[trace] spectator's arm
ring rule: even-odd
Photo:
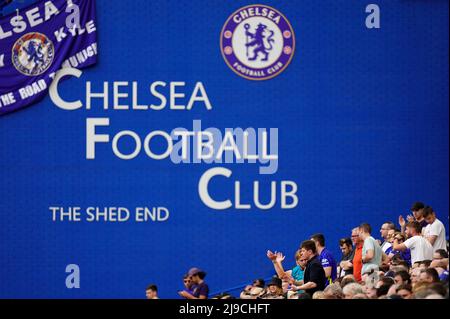
[[[272,261],[276,272],[278,277],[281,279],[285,278],[287,275],[282,265],[282,261],[284,261],[285,257],[280,253],[276,253],[276,258],[273,260]]]
[[[191,294],[186,291],[182,291],[178,293],[181,294],[179,295],[187,299],[198,299]]]
[[[341,261],[340,264],[341,269],[346,270],[352,269],[353,265],[350,260],[344,260],[346,261]]]
[[[399,224],[401,227],[401,233],[405,233],[406,223],[406,222],[402,215],[400,215],[399,218]]]
[[[283,275],[284,277],[284,271],[282,265],[275,261],[273,261],[273,265],[278,277],[281,278],[282,278]]]
[[[365,256],[364,255],[362,259],[363,263],[366,263],[370,261],[374,258],[374,250],[372,249],[368,249]]]
[[[185,291],[181,291],[183,292],[180,292],[180,295],[185,298],[188,299],[207,299],[207,297],[203,295],[200,295],[198,298],[189,293]]]
[[[299,280],[301,281],[294,281],[293,285],[296,286],[300,286],[304,284],[304,280]]]
[[[332,267],[323,267],[325,274],[326,277],[329,278],[331,277],[332,271]]]
[[[312,289],[317,287],[317,284],[314,282],[311,281],[298,287],[296,288],[299,290],[303,290]]]
[[[404,251],[407,249],[406,245],[404,243],[400,244],[399,245],[396,239],[393,244],[393,250]]]
[[[439,260],[433,260],[431,263],[430,268],[440,268],[447,269],[449,261],[449,259],[447,258]]]
[[[429,244],[434,245],[435,241],[436,241],[437,237],[436,235],[429,235],[431,236],[427,236],[426,239],[431,243]]]

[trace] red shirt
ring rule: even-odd
[[[353,274],[355,278],[358,282],[361,281],[361,275],[363,263],[362,262],[362,251],[363,245],[361,244],[355,248],[355,252],[353,262]]]

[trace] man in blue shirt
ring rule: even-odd
[[[314,234],[311,238],[314,242],[316,246],[317,253],[319,256],[319,260],[321,263],[325,273],[326,279],[326,286],[330,284],[336,280],[337,276],[337,264],[331,252],[325,248],[325,238],[323,234],[317,233],[319,234]]]
[[[208,299],[209,291],[209,286],[203,281],[207,273],[197,268],[191,268],[188,273],[190,279],[193,284],[191,287],[192,294],[185,290],[179,292],[179,295],[187,299]]]

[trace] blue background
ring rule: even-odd
[[[266,249],[282,251],[287,255],[286,267],[294,265],[293,255],[300,242],[316,232],[324,232],[328,246],[339,259],[338,239],[350,235],[351,228],[364,221],[372,223],[376,236],[382,222],[408,214],[410,205],[417,200],[431,204],[448,229],[449,190],[448,79],[448,0],[376,1],[381,7],[381,30],[370,30],[365,27],[365,8],[369,1],[262,1],[286,14],[296,32],[297,46],[293,61],[282,74],[271,80],[260,82],[248,81],[234,74],[224,62],[219,49],[219,35],[224,22],[233,11],[252,2],[244,1],[113,1],[97,0],[99,63],[85,71],[81,79],[63,82],[61,94],[68,99],[84,97],[84,81],[90,81],[99,89],[103,81],[139,81],[142,102],[151,102],[146,90],[152,81],[186,81],[190,91],[197,80],[203,82],[213,106],[212,112],[196,106],[192,111],[102,111],[97,102],[95,110],[63,111],[54,106],[48,97],[38,104],[0,119],[0,297],[61,298],[144,298],[147,284],[158,283],[161,297],[177,297],[176,291],[182,288],[182,275],[192,266],[204,268],[212,292],[218,292],[273,273],[272,265],[265,256]],[[222,164],[233,171],[232,180],[219,182],[213,192],[224,197],[232,194],[232,181],[241,180],[244,200],[251,198],[251,182],[258,179],[267,190],[271,180],[295,180],[299,187],[299,205],[294,211],[212,211],[202,204],[197,194],[197,184],[201,174],[213,165],[206,164],[176,165],[169,161],[153,161],[142,155],[131,161],[123,161],[113,156],[109,145],[98,146],[96,161],[85,160],[85,118],[98,116],[111,118],[110,134],[130,128],[142,135],[156,129],[170,131],[177,127],[191,128],[193,119],[202,119],[202,127],[279,127],[279,171],[274,175],[259,175],[255,164]],[[118,206],[161,205],[170,208],[171,216],[166,223],[53,223],[47,207],[52,206]],[[81,267],[81,289],[65,288],[65,266],[73,262]]]

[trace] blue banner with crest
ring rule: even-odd
[[[56,71],[63,67],[75,67],[80,69],[96,63],[97,55],[95,4],[95,0],[76,0],[72,1],[60,0],[41,0],[19,11],[0,18],[0,115],[6,114],[36,103],[46,94]]]

